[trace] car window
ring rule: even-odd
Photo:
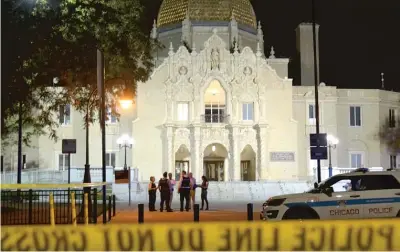
[[[381,190],[396,189],[400,189],[400,184],[397,180],[396,178],[389,174],[387,175],[372,175],[364,176],[361,181],[361,186],[362,186],[364,190]]]
[[[333,179],[327,180],[323,186],[324,187],[332,187],[333,191],[336,192],[356,191],[358,191],[362,190],[361,185],[361,178],[358,176],[351,176],[347,177],[341,176],[342,177],[337,177]]]

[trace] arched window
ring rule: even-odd
[[[221,123],[225,122],[226,114],[226,98],[225,91],[218,80],[213,80],[208,87],[205,92],[204,97],[204,122],[209,123]]]

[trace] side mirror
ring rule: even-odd
[[[314,184],[314,189],[317,189],[318,187],[318,183],[316,181]]]
[[[325,188],[323,191],[323,193],[327,195],[329,197],[331,197],[333,192],[334,192],[332,187],[327,187],[329,188]]]

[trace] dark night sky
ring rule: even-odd
[[[397,76],[400,71],[400,0],[315,0],[317,21],[320,25],[320,62],[321,80],[328,85],[334,85],[340,88],[380,88],[380,73],[385,72],[385,89],[400,91],[400,82]],[[263,27],[265,46],[265,51],[269,53],[269,48],[273,44],[277,57],[286,57],[292,59],[296,58],[296,48],[295,29],[300,22],[311,22],[311,0],[251,0],[256,13],[257,19],[261,21]],[[146,0],[148,23],[151,28],[152,21],[156,16],[162,0]],[[292,69],[296,68],[296,63],[291,63],[290,72],[290,78],[297,78]]]

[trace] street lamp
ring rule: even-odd
[[[329,176],[330,178],[332,175],[332,160],[331,156],[332,148],[335,149],[337,144],[339,143],[339,140],[335,137],[332,135],[327,135],[328,149],[328,158],[329,164],[328,168]]]
[[[124,148],[125,153],[124,166],[124,170],[127,170],[127,148],[132,148],[133,143],[133,139],[128,136],[130,135],[125,134],[118,138],[117,140],[117,144],[118,144],[120,149],[123,148]]]

